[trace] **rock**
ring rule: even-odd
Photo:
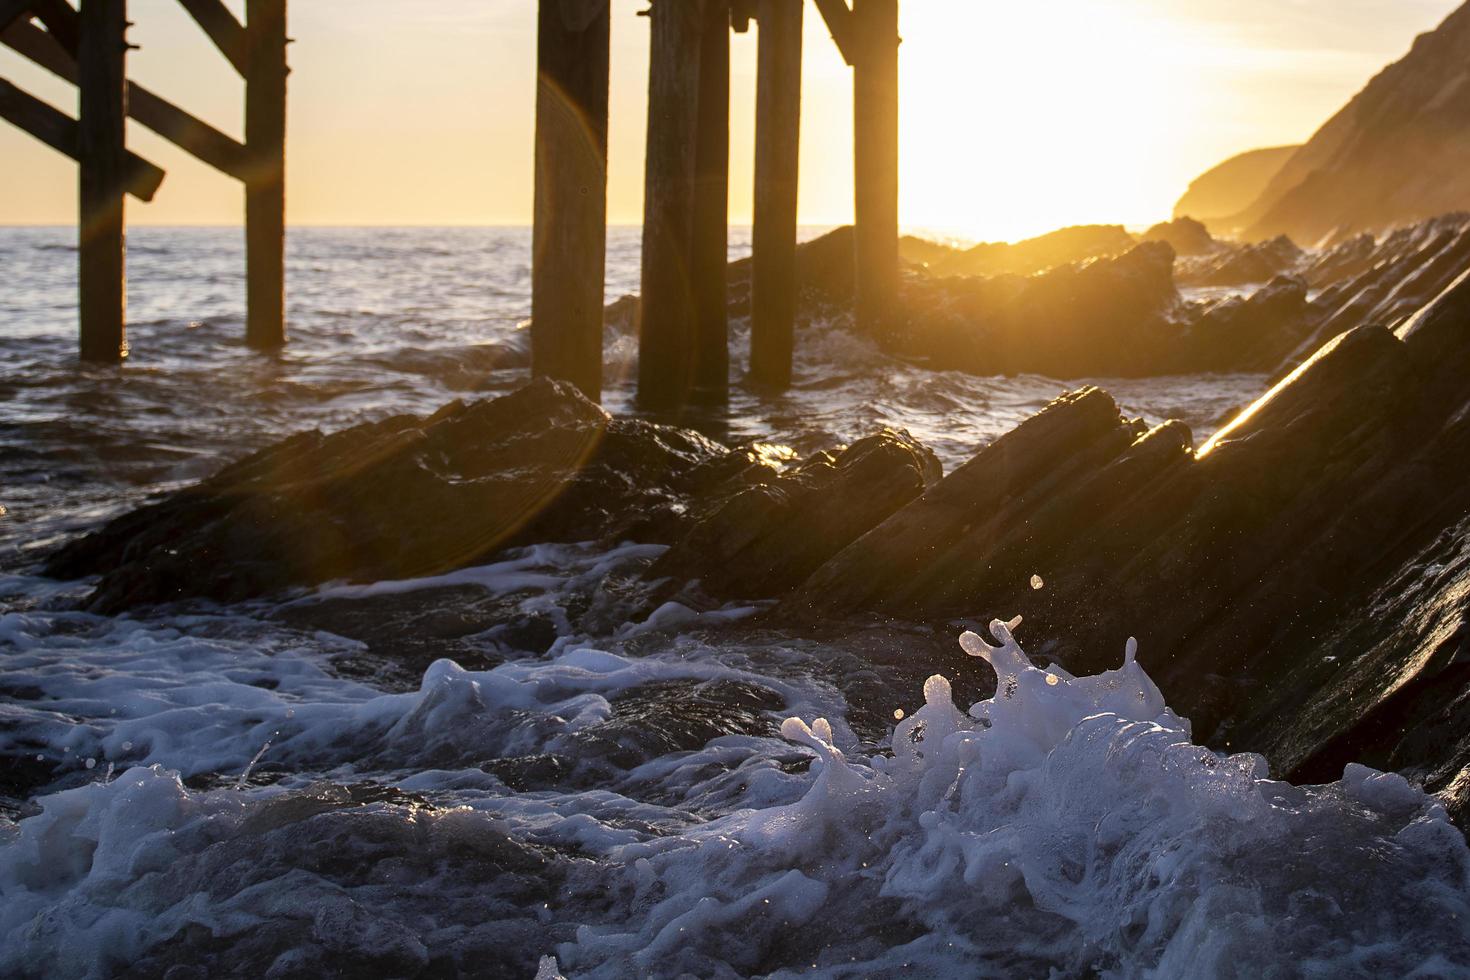
[[[1219,230],[1232,231],[1234,223],[1230,219],[1244,211],[1254,202],[1299,147],[1292,145],[1252,150],[1230,158],[1196,178],[1175,206],[1173,213],[1175,217],[1192,216]]]
[[[883,430],[837,453],[819,453],[782,474],[779,454],[757,443],[730,450],[692,431],[609,415],[569,385],[542,379],[500,398],[470,405],[454,402],[427,418],[402,416],[325,435],[307,432],[256,453],[203,482],[117,519],[54,554],[47,573],[62,578],[101,575],[89,604],[105,612],[192,597],[234,601],[338,579],[369,581],[429,576],[488,561],[504,549],[535,543],[632,540],[675,545],[658,566],[656,578],[700,579],[710,593],[747,598],[773,595],[801,581],[822,562],[940,478],[936,457],[906,433]],[[275,617],[302,630],[327,630],[366,644],[361,654],[339,657],[338,669],[391,685],[415,686],[428,663],[447,654],[484,669],[515,653],[543,651],[555,637],[548,625],[520,612],[521,595],[492,595],[477,586],[445,583],[399,595],[331,597],[282,607]],[[602,615],[594,603],[585,615]]]
[[[740,491],[695,526],[651,567],[649,577],[699,578],[705,593],[723,598],[761,598],[781,595],[802,581],[822,563],[938,481],[941,474],[938,458],[904,431],[885,430],[856,442],[838,454],[820,453],[775,478]]]
[[[1273,370],[1297,347],[1316,325],[1308,299],[1308,286],[1303,278],[1292,276],[1279,276],[1247,298],[1232,296],[1211,305],[1185,328],[1179,340],[1177,357],[1173,369],[1176,373],[1212,372],[1265,372]]]
[[[90,604],[105,611],[190,597],[233,601],[290,587],[343,578],[358,581],[430,575],[476,563],[508,547],[529,543],[634,538],[654,542],[672,539],[693,495],[759,464],[688,430],[612,417],[565,384],[540,379],[505,397],[469,404],[454,401],[429,417],[399,416],[326,435],[309,431],[254,454],[196,485],[110,522],[103,528],[63,548],[47,563],[47,574],[62,578],[101,574]]]
[[[1221,246],[1210,234],[1205,225],[1193,218],[1186,216],[1180,216],[1169,222],[1159,223],[1148,229],[1142,236],[1143,241],[1160,241],[1169,243],[1178,256],[1189,256],[1211,254]]]
[[[903,294],[904,318],[885,341],[893,353],[936,367],[985,374],[1040,373],[1062,378],[1095,375],[1143,375],[1156,371],[1179,330],[1173,319],[1180,301],[1172,279],[1173,249],[1164,242],[1139,244],[1124,255],[1079,266],[1067,266],[1033,277],[957,277],[906,282]]]
[[[1442,292],[1470,265],[1470,214],[1452,214],[1401,229],[1376,242],[1365,234],[1319,256],[1303,269],[1303,274],[1320,293],[1312,302],[1312,327],[1276,369],[1284,374],[1333,337],[1362,324],[1378,324],[1395,329]]]
[[[1324,347],[1193,454],[1184,428],[1175,422],[1149,430],[1119,417],[1112,400],[1094,388],[1072,393],[1021,425],[824,564],[781,605],[793,619],[876,613],[933,625],[1023,614],[1029,647],[1080,674],[1114,666],[1127,636],[1139,637],[1140,659],[1202,738],[1216,747],[1265,751],[1278,772],[1298,778],[1334,779],[1351,758],[1407,770],[1447,793],[1462,820],[1470,803],[1470,642],[1470,479],[1470,277],[1467,272],[1396,333],[1379,326],[1357,327]]]
[[[1388,228],[1470,206],[1470,169],[1463,165],[1470,148],[1470,100],[1467,96],[1465,66],[1470,57],[1470,5],[1462,5],[1448,16],[1435,31],[1417,37],[1408,55],[1381,71],[1286,162],[1238,222],[1249,239],[1285,234],[1308,244],[1358,231]]]
[[[937,275],[993,276],[1006,274],[1031,275],[1058,267],[1097,258],[1123,255],[1138,243],[1121,225],[1086,225],[1065,228],[1016,243],[982,243],[933,265]]]
[[[1284,235],[1270,240],[1233,247],[1181,263],[1177,273],[1180,283],[1193,286],[1235,286],[1267,282],[1276,276],[1294,271],[1305,255],[1303,251]]]

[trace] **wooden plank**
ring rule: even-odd
[[[695,171],[695,190],[691,271],[696,319],[694,397],[701,402],[718,404],[727,401],[729,382],[729,339],[727,304],[730,78],[730,0],[705,0],[701,29]]]
[[[846,64],[855,65],[857,43],[854,11],[848,7],[846,0],[815,0],[816,6],[827,25],[831,36]]]
[[[651,35],[639,329],[638,403],[653,411],[673,411],[686,404],[693,387],[695,364],[695,313],[690,267],[693,244],[694,181],[698,124],[699,56],[704,0],[653,0],[650,11]]]
[[[238,179],[244,179],[246,171],[246,153],[243,145],[133,81],[127,84],[127,105],[129,116],[214,168]],[[76,83],[78,79],[76,62],[49,33],[24,21],[0,31],[0,41],[14,50],[67,81]]]
[[[179,0],[179,2],[241,76],[247,75],[249,59],[246,30],[220,0]]]
[[[78,122],[60,111],[20,89],[8,80],[0,78],[0,117],[11,123],[74,161],[79,160]],[[151,201],[165,176],[164,171],[148,161],[127,151],[125,166],[127,193],[142,201]]]
[[[747,33],[751,22],[756,19],[760,0],[731,0],[731,7],[730,14],[732,30],[737,33]]]
[[[32,0],[0,0],[0,30],[7,28],[14,22],[20,19],[25,15],[25,21],[29,21]]]
[[[590,400],[601,399],[606,223],[611,3],[602,0],[592,18],[569,17],[565,0],[540,0],[538,19],[538,80],[536,110],[531,342],[533,375],[572,381]]]
[[[758,49],[752,255],[751,381],[763,386],[784,390],[791,382],[796,306],[796,253],[802,57],[803,0],[762,0],[758,16]]]
[[[79,111],[77,148],[79,161],[79,284],[80,354],[84,360],[115,362],[126,356],[125,319],[125,230],[124,226],[126,94],[125,90],[126,0],[81,0],[78,49],[79,77]]]
[[[0,30],[16,25],[28,26],[33,18],[41,21],[47,31],[61,48],[70,55],[74,55],[77,49],[77,11],[65,0],[0,0]]]
[[[285,149],[287,84],[286,35],[287,13],[286,0],[246,0],[247,65],[244,72],[246,84],[245,142],[248,159],[245,181],[247,268],[247,345],[270,351],[284,345],[286,338],[285,311]]]
[[[854,69],[854,116],[855,230],[857,271],[856,316],[858,329],[871,335],[883,329],[894,311],[899,283],[898,218],[899,172],[898,125],[898,0],[855,0],[853,15],[857,27],[858,49]]]

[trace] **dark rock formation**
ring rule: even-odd
[[[316,432],[297,435],[227,467],[210,479],[117,519],[52,556],[46,573],[61,578],[101,575],[90,605],[104,611],[194,597],[233,601],[336,579],[366,581],[427,576],[483,562],[507,548],[534,543],[627,540],[676,544],[657,574],[702,579],[709,590],[748,597],[784,591],[940,477],[936,457],[905,433],[885,430],[837,453],[819,453],[780,475],[774,457],[755,446],[728,449],[690,430],[609,415],[570,386],[542,378],[504,397],[469,405],[454,402],[427,418],[400,416],[326,435]],[[279,617],[302,628],[324,629],[368,643],[368,662],[402,664],[412,682],[436,650],[455,649],[466,661],[488,666],[504,654],[548,645],[544,623],[520,621],[513,597],[496,598],[446,585],[439,593],[454,612],[427,610],[423,601],[332,599],[283,610]]]
[[[1405,224],[1470,205],[1470,105],[1470,4],[1451,13],[1435,31],[1417,37],[1408,55],[1384,69],[1285,163],[1259,197],[1236,222],[1250,239],[1286,234],[1311,245],[1326,237]]]
[[[1219,164],[1195,179],[1175,206],[1173,213],[1175,217],[1192,216],[1219,230],[1217,219],[1228,219],[1241,213],[1255,201],[1299,147],[1294,145],[1253,150],[1239,154]],[[1224,230],[1231,230],[1227,221]]]
[[[1280,366],[1289,370],[1337,334],[1362,324],[1379,324],[1394,329],[1437,296],[1470,265],[1470,215],[1452,214],[1393,232],[1377,242],[1369,235],[1361,235],[1317,256],[1301,271],[1309,283],[1322,291],[1311,303],[1313,326]]]
[[[838,454],[818,453],[778,477],[740,491],[694,527],[651,567],[649,577],[699,578],[704,592],[721,597],[759,598],[781,595],[800,583],[821,564],[938,481],[942,471],[935,455],[905,432],[886,430],[858,441]]]
[[[1091,672],[1116,662],[1127,635],[1139,636],[1142,661],[1205,739],[1218,746],[1264,749],[1283,775],[1329,779],[1352,757],[1396,766],[1447,792],[1461,817],[1470,798],[1470,699],[1465,693],[1470,562],[1470,278],[1467,273],[1396,333],[1374,326],[1359,327],[1331,342],[1194,455],[1188,434],[1177,422],[1150,429],[1123,418],[1103,392],[1088,388],[1063,398],[995,443],[820,568],[783,606],[792,616],[876,613],[929,622],[1025,614],[1028,645],[1074,670]]]
[[[1293,276],[1279,276],[1248,297],[1232,296],[1208,306],[1196,317],[1187,320],[1178,342],[1170,373],[1221,372],[1248,372],[1268,370],[1281,363],[1317,328],[1314,312],[1308,301],[1308,288],[1305,279]]]
[[[342,578],[365,580],[429,575],[477,562],[504,548],[526,543],[632,537],[653,541],[669,540],[692,494],[756,464],[693,432],[636,420],[614,419],[566,385],[542,380],[504,397],[467,405],[456,401],[427,418],[399,416],[326,435],[314,431],[295,436],[235,463],[204,482],[117,519],[54,555],[46,573],[63,579],[101,573],[92,604],[104,611],[192,596],[234,601],[291,586]]]
[[[1219,252],[1200,256],[1193,260],[1181,262],[1176,274],[1181,283],[1194,286],[1235,286],[1267,282],[1275,276],[1294,271],[1304,257],[1303,251],[1284,235],[1270,240],[1234,247]]]
[[[1219,249],[1220,245],[1211,235],[1205,225],[1192,217],[1180,216],[1171,221],[1155,224],[1142,235],[1142,241],[1158,241],[1167,242],[1174,250],[1177,256],[1190,256],[1210,254]]]
[[[1030,275],[1058,267],[1095,258],[1122,255],[1138,243],[1121,225],[1086,225],[1065,228],[1034,238],[1015,243],[983,243],[961,252],[945,261],[933,263],[933,271],[939,275],[995,276],[1005,274]]]
[[[905,318],[886,341],[895,354],[934,366],[986,374],[1041,373],[1060,378],[1102,374],[1137,375],[1153,373],[1178,329],[1172,319],[1179,300],[1171,272],[1175,254],[1166,243],[1141,244],[1120,257],[1064,267],[1036,276],[963,277],[910,281],[904,291]]]

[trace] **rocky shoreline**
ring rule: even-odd
[[[1463,274],[1396,330],[1358,325],[1330,341],[1201,448],[1178,421],[1152,427],[1121,416],[1111,397],[1095,387],[1072,391],[944,477],[933,454],[906,433],[888,430],[803,460],[759,442],[729,449],[685,428],[611,416],[563,384],[540,380],[502,398],[286,440],[63,547],[45,567],[54,578],[99,575],[89,606],[104,613],[183,599],[241,600],[339,579],[362,581],[430,575],[483,562],[532,542],[635,541],[669,546],[643,573],[649,603],[775,600],[764,621],[798,631],[831,630],[836,623],[889,622],[948,634],[957,623],[1024,614],[1033,650],[1077,673],[1106,667],[1096,656],[1136,634],[1144,662],[1207,745],[1263,752],[1283,777],[1333,779],[1348,760],[1403,771],[1443,795],[1462,826],[1470,812],[1470,632],[1470,479],[1470,282]],[[1326,309],[1397,310],[1447,278],[1470,238],[1465,229],[1425,228],[1316,258]]]

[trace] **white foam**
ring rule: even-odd
[[[576,976],[613,977],[643,972],[707,974],[723,963],[740,972],[769,968],[765,958],[790,926],[808,924],[812,961],[802,975],[847,976],[907,969],[921,976],[1033,974],[1196,977],[1260,975],[1283,970],[1321,977],[1362,973],[1438,975],[1470,969],[1470,852],[1439,804],[1399,777],[1352,766],[1337,786],[1298,788],[1269,780],[1264,760],[1254,755],[1220,756],[1190,743],[1188,724],[1168,709],[1129,645],[1122,668],[1084,679],[1030,665],[1007,624],[996,621],[994,645],[969,632],[960,643],[997,670],[998,694],[963,713],[954,706],[948,681],[936,675],[925,686],[925,704],[895,728],[892,758],[850,758],[834,745],[829,724],[787,719],[782,734],[815,753],[810,788],[796,803],[732,814],[671,844],[637,845],[614,852],[630,864],[640,894],[660,896],[633,930],[585,929],[557,952]],[[902,910],[916,925],[911,942],[885,945],[850,940],[883,930],[882,917]],[[779,911],[750,907],[750,895],[786,895]]]

